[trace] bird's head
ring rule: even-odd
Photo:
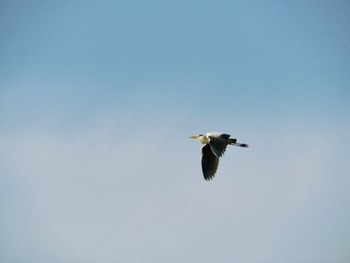
[[[200,143],[207,144],[209,142],[205,135],[201,134],[199,134],[197,135],[192,136],[189,138],[197,139]]]
[[[191,136],[190,138],[194,139],[198,139],[204,136],[203,134],[199,134],[197,135]]]

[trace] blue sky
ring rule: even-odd
[[[349,258],[350,231],[348,224],[350,217],[349,171],[350,97],[350,4],[346,1],[102,1],[1,1],[0,6],[0,140],[2,146],[0,152],[1,262],[11,263],[32,262],[257,262],[347,262]],[[222,159],[216,178],[208,183],[202,177],[200,163],[200,144],[187,138],[191,135],[220,130],[250,145],[249,149],[230,148]]]

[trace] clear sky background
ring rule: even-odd
[[[317,1],[160,1],[71,1],[12,1],[0,2],[0,240],[0,261],[6,263],[68,263],[119,262],[123,263],[190,262],[305,262],[309,263],[350,262],[350,157],[350,2],[341,0]],[[200,164],[200,143],[187,138],[192,135],[210,131],[223,131],[251,146],[247,149],[229,147],[212,182],[203,180]]]

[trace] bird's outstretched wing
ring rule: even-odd
[[[207,144],[208,145],[203,146],[202,151],[202,169],[205,180],[210,180],[214,177],[218,167],[219,163],[219,158],[212,152],[211,147],[211,146]]]
[[[230,136],[231,135],[226,134],[222,134],[219,136],[210,136],[209,134],[209,140],[210,138],[209,144],[213,153],[218,157],[221,157],[224,153],[226,149],[228,142],[227,142]]]

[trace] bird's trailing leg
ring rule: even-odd
[[[240,147],[245,147],[245,148],[249,147],[248,144],[241,143],[237,143],[237,139],[233,138],[229,138],[227,141],[228,144],[233,145]]]
[[[232,143],[232,145],[240,147],[244,147],[247,148],[250,146],[248,144],[240,143]]]

